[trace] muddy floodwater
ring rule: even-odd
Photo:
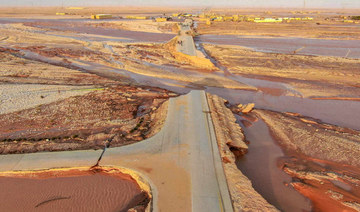
[[[311,211],[311,201],[304,197],[299,193],[290,185],[292,178],[284,172],[277,165],[277,159],[284,156],[284,154],[279,146],[274,141],[269,132],[267,125],[260,119],[247,127],[243,126],[242,127],[246,136],[246,139],[250,141],[249,148],[249,152],[241,158],[237,160],[237,166],[252,182],[254,189],[258,192],[271,204],[283,211],[290,211],[294,212]],[[238,116],[239,124],[242,118]]]
[[[104,25],[95,25],[87,19],[71,19],[61,20],[0,18],[0,28],[7,28],[9,23],[23,23],[28,32],[73,39],[87,42],[88,46],[83,49],[110,52],[106,58],[101,58],[98,54],[90,53],[89,57],[80,57],[76,54],[53,56],[49,53],[42,55],[31,50],[17,46],[7,37],[3,38],[2,45],[11,53],[28,60],[69,68],[113,80],[166,89],[182,95],[194,89],[202,89],[226,99],[230,105],[250,103],[255,103],[255,108],[281,112],[298,113],[325,123],[360,130],[360,98],[338,99],[313,99],[305,97],[291,85],[267,78],[259,79],[233,74],[208,55],[200,43],[220,45],[235,45],[251,48],[257,51],[288,54],[332,56],[351,58],[360,58],[360,40],[332,40],[289,37],[242,36],[238,35],[200,35],[195,38],[197,46],[219,71],[204,73],[171,62],[167,64],[161,55],[154,54],[158,47],[152,45],[153,50],[147,50],[151,46],[112,45],[110,41],[124,42],[128,43],[137,42],[164,43],[173,38],[175,34],[132,31],[111,28]],[[0,172],[0,211],[124,211],[136,207],[145,208],[150,198],[128,174],[111,174],[100,171],[64,171],[55,173],[32,174],[25,176],[10,175],[3,178]],[[241,122],[242,117],[237,117],[240,124],[249,143],[249,152],[237,161],[237,166],[251,181],[255,189],[270,203],[283,211],[312,211],[316,205],[292,187],[293,178],[279,167],[279,160],[288,158],[272,136],[266,123],[262,120]],[[215,80],[223,77],[239,84],[245,84],[254,89],[243,90],[231,89]],[[345,190],[351,190],[350,186],[334,179],[332,184]],[[180,76],[191,76],[195,81],[172,77],[176,72]],[[137,71],[138,67],[149,68],[149,73]],[[92,46],[92,41],[104,42],[98,47]],[[145,56],[136,58],[142,51]],[[203,77],[209,75],[208,79]]]
[[[312,55],[331,56],[353,58],[360,58],[360,40],[332,40],[322,39],[300,38],[295,37],[283,38],[279,38],[260,36],[256,36],[252,37],[248,36],[230,35],[201,35],[196,38],[199,43],[206,43],[220,45],[236,45],[251,48],[257,51],[289,54]]]
[[[94,173],[90,171],[83,171],[71,170],[63,172],[50,172],[30,174],[26,177],[11,176],[7,177],[0,177],[0,211],[125,211],[136,206],[148,202],[147,194],[142,192],[138,184],[129,175],[121,174]]]
[[[84,33],[85,40],[104,41],[115,41],[138,42],[166,42],[172,39],[176,35],[172,34],[160,33],[149,32],[135,31],[131,31],[119,29],[100,27],[95,27],[88,24],[89,19],[69,19],[61,20],[39,19],[28,19],[6,18],[0,18],[0,24],[22,23],[27,26],[31,26],[40,28],[45,30],[44,32],[49,30],[60,31],[64,31],[76,33]],[[102,36],[110,36],[114,39],[96,37],[98,38],[89,37],[85,37],[86,33],[87,34]],[[106,22],[108,20],[102,20],[102,22]],[[114,21],[112,18],[110,21]],[[117,21],[121,22],[120,20]]]

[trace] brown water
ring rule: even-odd
[[[206,91],[216,94],[230,101],[231,104],[254,102],[258,108],[283,112],[293,112],[318,119],[328,123],[360,130],[360,101],[330,100],[315,100],[303,98],[287,84],[235,76],[223,69],[224,75],[231,79],[260,88],[261,92],[228,89],[219,87],[206,87]],[[277,159],[285,156],[270,135],[267,127],[264,121],[260,120],[247,127],[242,126],[247,139],[251,141],[248,154],[237,162],[238,167],[251,179],[256,190],[261,194],[272,204],[285,211],[311,211],[310,202],[291,187],[284,185],[290,183],[292,179],[277,166]],[[112,184],[114,179],[108,176],[90,175],[92,176],[65,177],[58,180],[50,179],[30,179],[0,178],[0,186],[11,186],[6,192],[18,189],[15,193],[8,193],[0,198],[5,200],[9,196],[17,196],[20,190],[19,184],[29,188],[22,198],[31,198],[28,208],[50,199],[55,199],[38,207],[38,208],[51,206],[70,200],[68,193],[48,193],[44,190],[34,190],[47,195],[39,199],[31,199],[32,189],[38,189],[45,185],[50,186],[53,182],[57,189],[72,187],[72,183],[77,182],[81,183],[90,182],[90,184],[82,184],[82,188],[78,188],[80,193],[92,193],[94,188],[90,187],[94,184]],[[123,76],[128,77],[140,84],[149,86],[160,87],[180,93],[185,93],[192,89],[196,89],[193,84],[172,80],[168,80],[136,74],[128,71],[94,63],[79,60],[79,65],[75,62],[71,64],[83,71],[97,74],[105,77],[122,79]],[[263,51],[271,51],[275,48],[281,52],[288,53],[300,47],[305,42],[307,46],[312,45],[318,46],[321,51],[328,51],[329,43],[318,43],[316,39],[304,40],[267,40],[263,38],[238,38],[232,41],[233,37],[216,37],[214,43],[240,45],[246,44],[256,49],[256,45],[264,47]],[[125,37],[137,39],[147,34],[135,34],[138,32],[132,32],[128,35],[120,30],[110,30],[85,26],[59,22],[50,27],[59,30],[68,30],[76,32]],[[329,45],[335,52],[339,49],[335,56],[342,56],[345,50],[353,47],[356,57],[358,44],[337,42]],[[59,65],[57,61],[24,51],[25,57]],[[83,197],[81,195],[79,200],[82,205],[92,204],[83,201],[91,199],[99,205],[98,196]],[[171,68],[164,66],[160,67],[152,63],[143,64],[172,72],[185,71],[180,69]],[[110,198],[114,193],[104,195]],[[351,53],[348,57],[353,57],[354,53]],[[45,208],[49,210],[54,208]],[[73,207],[81,207],[77,205]]]
[[[283,211],[296,212],[311,211],[311,201],[306,198],[296,191],[289,183],[292,182],[292,178],[280,169],[277,165],[277,159],[285,156],[281,149],[272,138],[269,132],[267,125],[260,119],[258,121],[247,127],[242,125],[247,140],[250,141],[248,153],[237,161],[236,163],[239,169],[250,179],[255,190],[261,194],[268,202]],[[237,120],[242,120],[239,116]]]
[[[197,42],[202,43],[207,43],[221,45],[237,45],[246,47],[251,48],[257,51],[265,52],[282,53],[288,54],[311,55],[334,56],[341,57],[356,58],[360,58],[360,40],[337,40],[317,39],[305,38],[293,37],[287,38],[263,37],[259,36],[253,37],[248,36],[230,35],[201,35],[196,38]],[[305,47],[299,51],[293,52],[296,50],[303,47]]]
[[[253,91],[239,90],[223,88],[219,82],[219,87],[203,87],[195,86],[196,83],[191,83],[142,75],[131,72],[123,69],[119,69],[91,62],[79,60],[79,63],[72,62],[71,66],[85,72],[97,74],[97,75],[114,79],[122,80],[129,78],[142,85],[158,87],[182,94],[189,92],[192,89],[204,89],[208,92],[215,94],[227,100],[232,104],[245,103],[254,102],[259,109],[273,110],[279,112],[292,112],[297,113],[317,119],[319,119],[323,122],[344,127],[360,130],[360,101],[340,100],[319,100],[304,98],[299,95],[296,90],[284,83],[249,78],[228,74],[224,70],[224,75],[233,80],[246,84],[261,88],[260,91]],[[62,66],[62,61],[52,58],[48,58],[25,50],[21,50],[25,58]],[[145,65],[162,69],[169,72],[176,72],[187,73],[197,77],[193,72],[188,72],[184,69],[171,67],[161,66],[149,63],[142,63]],[[206,78],[200,84],[206,83]]]
[[[322,101],[303,98],[300,94],[290,86],[284,83],[274,82],[243,77],[233,75],[226,70],[226,67],[221,67],[212,57],[207,56],[223,73],[227,77],[242,83],[257,87],[259,91],[232,90],[230,89],[209,87],[205,89],[209,92],[216,94],[222,97],[230,102],[230,104],[247,103],[254,102],[257,108],[268,109],[283,112],[294,112],[315,118],[320,119],[325,122],[355,129],[360,129],[360,101],[338,101],[334,100]],[[261,194],[268,202],[282,211],[300,212],[307,211],[312,211],[312,205],[311,201],[299,193],[290,185],[292,178],[288,175],[277,165],[279,160],[285,156],[281,148],[272,137],[266,124],[260,119],[256,122],[251,122],[246,119],[243,125],[241,122],[241,117],[237,116],[238,122],[244,131],[245,136],[247,141],[250,141],[248,153],[236,161],[238,168],[250,179],[255,190]],[[206,53],[199,44],[199,49]]]
[[[47,34],[52,31],[66,31],[76,33],[74,36],[68,35],[69,36],[61,35],[53,35],[56,36],[66,37],[91,41],[109,41],[132,42],[166,42],[172,39],[176,34],[156,33],[150,32],[132,31],[102,27],[95,27],[88,24],[90,20],[88,19],[65,19],[61,20],[43,19],[33,19],[11,18],[0,18],[0,24],[22,23],[27,26],[39,27],[38,33],[39,32]],[[121,20],[108,19],[110,20],[101,20],[101,22],[114,21],[122,22]],[[106,36],[114,37],[113,38],[99,37],[95,37],[91,35]]]
[[[0,177],[0,211],[125,211],[147,200],[145,195],[134,180],[128,176],[123,174],[112,175],[104,173],[93,173],[89,171],[81,172],[65,171],[67,172],[48,173],[32,176],[31,174],[29,178],[9,177]]]
[[[299,113],[303,115],[317,119],[323,122],[339,126],[360,130],[360,101],[334,100],[316,100],[293,96],[279,96],[267,94],[260,92],[237,90],[232,90],[224,88],[212,88],[208,87],[206,91],[220,96],[226,99],[232,104],[241,103],[248,103],[252,102],[256,104],[256,108],[276,111],[279,112],[288,112]]]
[[[166,42],[172,39],[176,35],[172,34],[158,33],[135,31],[130,31],[126,30],[109,28],[105,27],[95,27],[87,24],[83,21],[69,21],[61,20],[63,21],[49,20],[44,21],[38,21],[28,22],[24,24],[27,25],[33,26],[45,29],[58,30],[65,31],[69,31],[77,33],[81,33],[97,35],[106,36],[125,38],[130,38],[127,42],[131,42],[131,40],[137,42],[141,41],[144,42]]]

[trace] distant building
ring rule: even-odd
[[[167,20],[167,18],[155,18],[155,21],[158,22],[166,22]]]
[[[91,15],[91,19],[111,19],[112,17],[112,15],[110,14],[94,14],[96,15]]]

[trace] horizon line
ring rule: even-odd
[[[143,8],[150,7],[169,8],[173,9],[178,8],[199,8],[222,9],[299,9],[306,10],[327,9],[352,10],[355,10],[360,9],[360,7],[352,7],[350,8],[346,7],[342,8],[338,7],[287,7],[286,6],[282,7],[256,6],[245,6],[247,7],[241,6],[231,5],[223,6],[219,6],[197,5],[181,5],[183,6],[177,5],[146,5],[142,6],[134,5],[100,5],[102,6],[96,5],[87,6],[85,5],[69,5],[63,6],[59,5],[53,6],[55,5],[45,5],[41,6],[37,5],[0,5],[0,8],[40,8],[38,7],[47,8],[64,8],[75,7],[94,8],[115,7],[126,7]]]

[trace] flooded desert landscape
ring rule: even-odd
[[[360,14],[356,2],[351,6],[321,6],[303,1],[305,5],[295,8],[284,6],[280,9],[266,5],[260,8],[241,6],[230,7],[209,2],[204,7],[196,5],[164,6],[85,5],[81,6],[45,5],[34,7],[0,5],[0,102],[0,211],[290,211],[360,211]]]

